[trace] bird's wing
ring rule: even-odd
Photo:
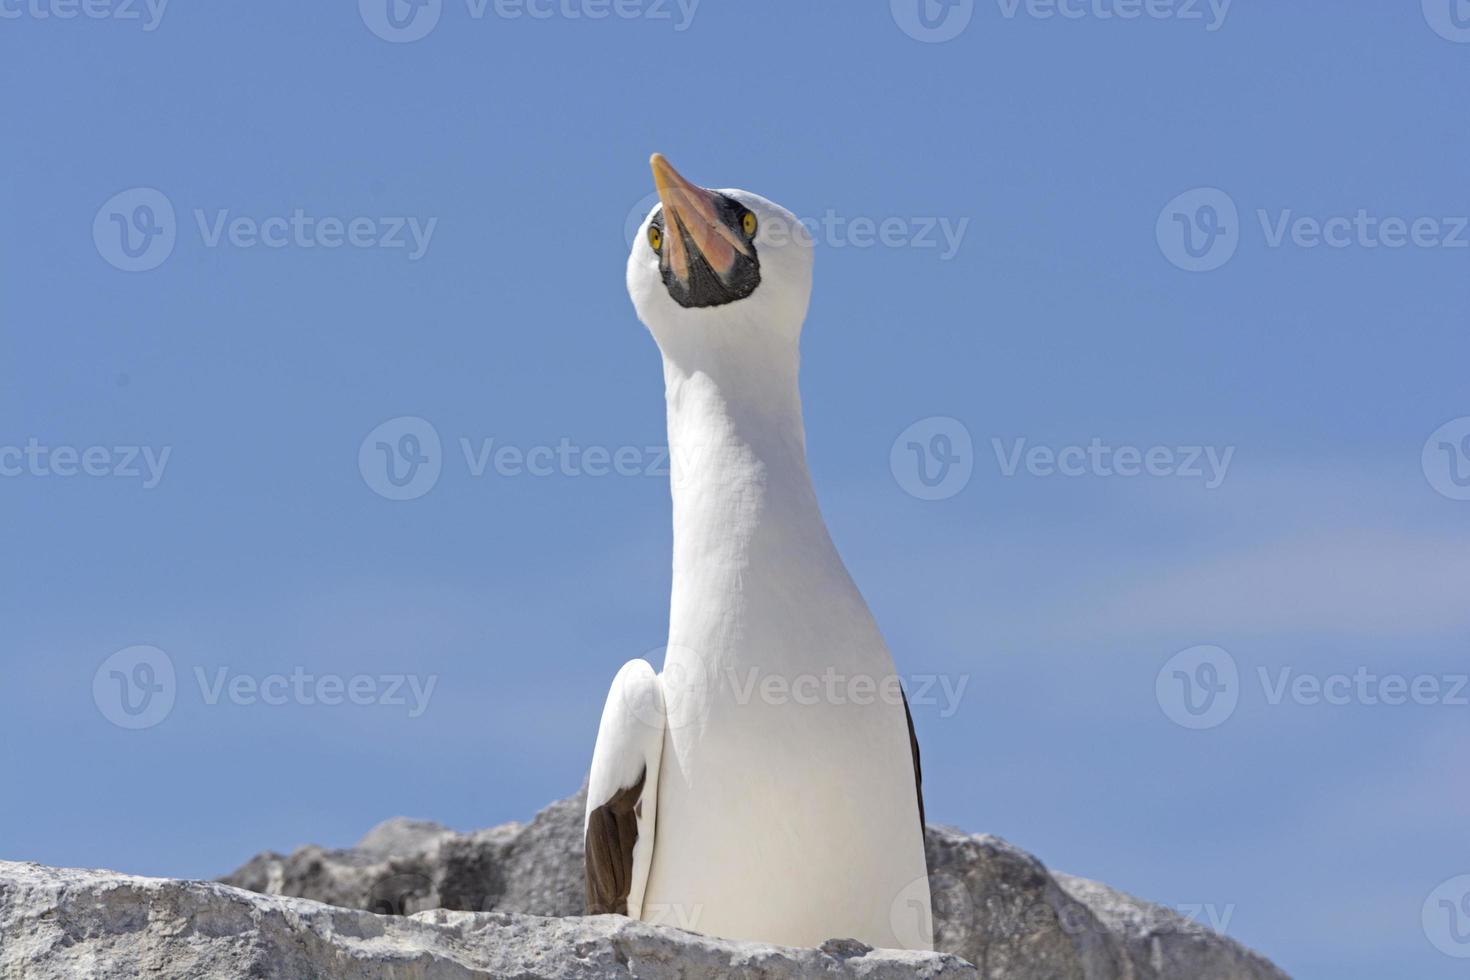
[[[653,852],[659,770],[665,730],[665,708],[660,678],[645,660],[633,660],[624,665],[614,680],[604,708],[590,772],[585,825],[585,865],[588,914],[619,913],[639,919]]]
[[[922,787],[922,777],[920,749],[910,709],[907,701],[906,692],[903,692],[903,699],[913,762],[920,824],[921,840],[924,835],[926,826],[924,801]]]

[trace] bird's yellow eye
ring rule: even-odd
[[[743,214],[742,223],[743,231],[747,237],[754,237],[758,226],[757,219],[753,212],[748,211]]]
[[[662,231],[656,226],[650,226],[648,233],[648,240],[650,245],[656,252],[661,250],[662,240]]]

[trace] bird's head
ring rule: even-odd
[[[627,285],[637,313],[667,355],[679,350],[698,349],[709,344],[725,348],[770,342],[794,344],[799,336],[811,293],[812,243],[810,234],[789,211],[755,194],[740,190],[707,190],[688,181],[660,154],[653,154],[651,165],[659,199],[635,236],[627,267]]]

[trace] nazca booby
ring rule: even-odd
[[[925,858],[918,744],[886,642],[828,536],[808,473],[798,382],[798,344],[811,290],[812,242],[789,211],[748,191],[700,189],[656,153],[650,160],[660,200],[643,222],[627,263],[627,284],[634,307],[662,351],[671,465],[674,544],[669,636],[662,674],[640,658],[619,670],[606,702],[591,766],[585,827],[588,912],[614,912],[722,937],[804,946],[845,937],[888,948],[932,949],[932,928]]]

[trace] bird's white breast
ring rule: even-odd
[[[789,387],[777,378],[763,398],[732,405],[719,378],[667,365],[674,497],[675,553],[669,649],[662,677],[668,718],[660,780],[656,845],[642,917],[721,936],[812,946],[831,938],[855,938],[875,946],[929,949],[928,896],[923,843],[907,724],[891,658],[872,617],[837,555],[820,515],[806,469],[793,362]]]

